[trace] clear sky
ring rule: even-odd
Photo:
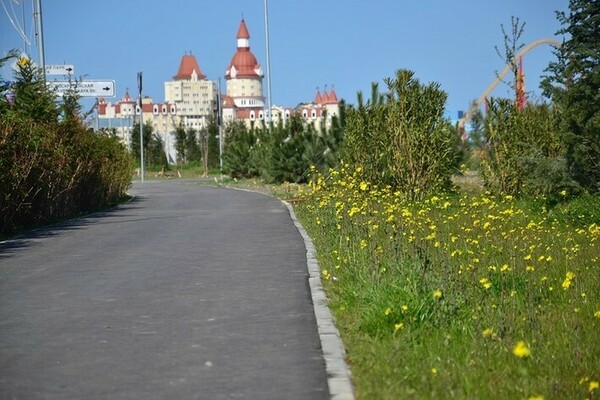
[[[525,45],[542,38],[554,38],[560,26],[554,10],[568,11],[568,0],[336,0],[269,0],[269,21],[272,95],[272,104],[292,106],[313,100],[317,88],[334,87],[339,97],[354,105],[359,90],[369,96],[371,82],[381,82],[400,68],[410,68],[422,82],[437,81],[448,94],[447,113],[454,119],[458,110],[466,110],[473,99],[479,97],[504,67],[493,46],[503,47],[502,23],[510,31],[511,15],[526,23],[522,40]],[[46,64],[74,64],[76,75],[92,80],[116,80],[116,97],[106,100],[115,102],[128,87],[132,96],[137,93],[136,75],[139,70],[144,73],[144,93],[157,102],[164,101],[164,83],[177,73],[181,56],[188,52],[195,55],[203,72],[212,80],[222,77],[236,49],[236,34],[242,15],[246,21],[251,36],[250,47],[266,72],[266,55],[263,0],[104,0],[100,1],[53,0],[42,2]],[[22,23],[21,3],[25,3],[25,21],[27,37],[34,44],[31,0],[0,0],[0,54],[12,48],[23,49],[23,42],[6,13],[16,22]],[[536,98],[540,96],[539,80],[549,62],[555,59],[552,48],[546,45],[535,48],[524,59],[526,87]],[[508,85],[499,85],[493,94],[497,96],[510,96]],[[28,51],[37,61],[37,49],[33,45]],[[3,78],[10,78],[11,73],[3,69]]]

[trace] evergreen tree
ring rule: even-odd
[[[139,122],[135,122],[133,127],[131,137],[131,150],[133,158],[139,166],[140,160],[140,126]],[[144,157],[145,158],[144,163],[146,165],[150,165],[148,158],[148,151],[151,146],[153,137],[153,125],[149,122],[145,122],[143,127]]]
[[[186,162],[191,162],[193,161],[200,162],[202,158],[202,153],[198,138],[198,131],[192,127],[188,127],[185,132],[185,144]]]
[[[36,67],[30,59],[25,56],[21,56],[17,63],[18,73],[19,79],[13,84],[14,94],[14,110],[19,114],[26,115],[34,121],[56,121],[59,115],[59,110],[56,103],[56,97],[54,93],[48,90],[40,69]]]
[[[187,162],[186,139],[186,134],[185,127],[181,123],[176,127],[174,137],[175,135],[175,147],[177,159],[177,164],[182,164]]]
[[[556,52],[558,60],[550,64],[547,70],[550,74],[543,81],[544,94],[552,98],[558,111],[559,127],[567,147],[567,162],[570,174],[583,188],[593,192],[600,191],[600,28],[600,3],[596,0],[570,0],[568,14],[564,12],[555,13],[563,27],[556,33],[566,35],[564,42]]]
[[[219,167],[220,162],[219,145],[219,139],[218,137],[219,133],[219,129],[217,124],[215,120],[212,118],[207,128],[208,132],[208,168],[210,169]]]
[[[256,137],[253,130],[247,130],[242,121],[233,121],[226,126],[225,145],[223,157],[224,157],[224,172],[228,174],[233,178],[247,178],[255,176],[255,171],[252,170],[251,156],[251,152],[256,143]]]

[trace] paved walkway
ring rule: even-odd
[[[256,193],[196,185],[190,182],[166,181],[134,184],[135,198],[130,203],[105,212],[33,232],[18,239],[0,243],[0,399],[352,399],[345,365],[340,361],[341,349],[320,289],[313,249],[294,225],[287,207],[276,199]],[[313,275],[309,283],[307,267],[307,259]]]

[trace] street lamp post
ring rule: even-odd
[[[143,129],[143,119],[142,96],[142,72],[138,72],[137,76],[138,80],[139,97],[140,119],[139,118],[140,124],[140,153],[141,175],[141,182],[144,183],[144,177],[145,173],[144,168],[144,152]]]
[[[264,0],[264,8],[265,30],[266,58],[267,68],[267,102],[268,108],[266,114],[267,129],[270,129],[271,115],[272,111],[271,96],[271,85],[270,62],[270,51],[269,40],[268,17],[268,1]]]

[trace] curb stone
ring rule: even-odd
[[[293,208],[289,203],[282,201],[288,209],[292,220],[304,240],[309,274],[309,283],[317,325],[328,376],[328,384],[331,400],[355,400],[351,379],[351,373],[345,361],[345,351],[338,331],[334,324],[331,312],[327,305],[327,299],[321,282],[320,271],[316,256],[316,251],[312,241],[294,213]]]

